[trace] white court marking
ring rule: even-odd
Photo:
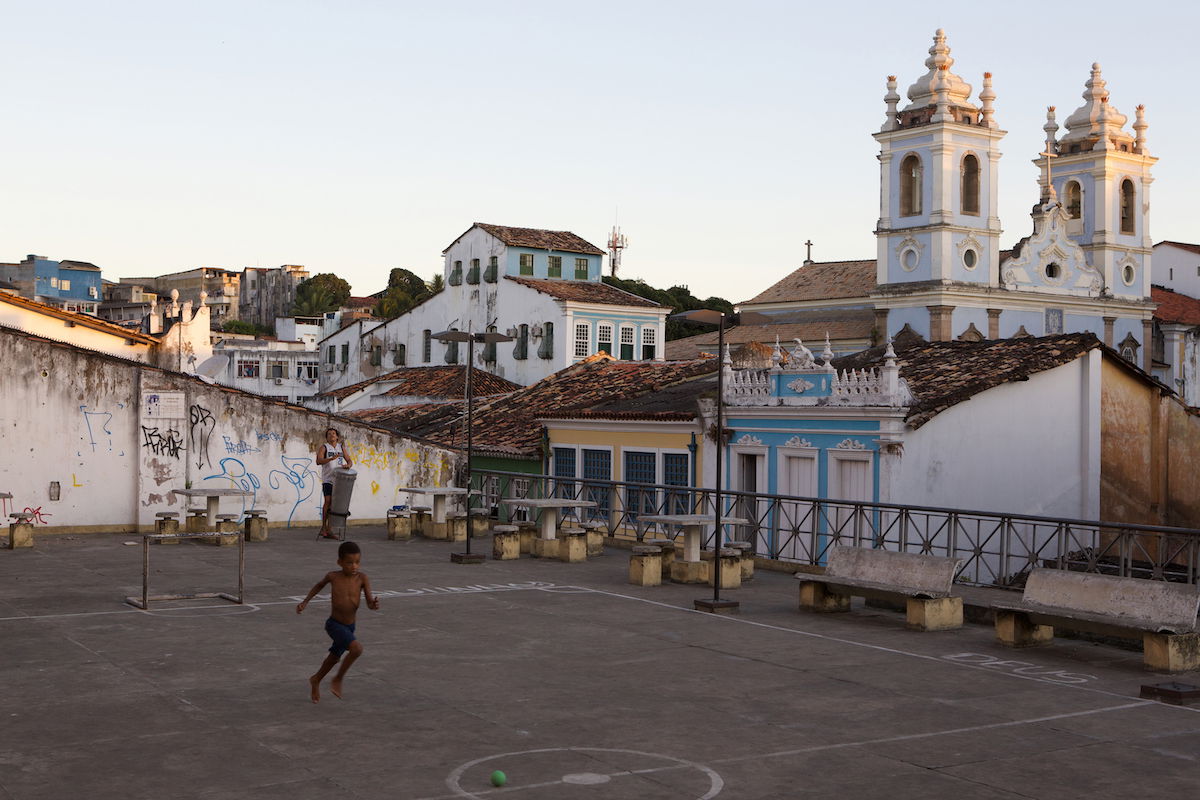
[[[446,785],[454,794],[420,800],[449,800],[453,798],[473,798],[479,800],[483,795],[567,784],[578,785],[597,785],[608,783],[613,777],[624,777],[655,773],[672,770],[696,769],[709,778],[709,790],[695,800],[711,800],[724,788],[724,782],[720,775],[710,767],[689,760],[661,754],[627,749],[591,747],[560,747],[517,751],[482,757],[465,763],[455,768],[446,778]],[[604,775],[596,773],[571,773],[558,780],[531,784],[507,786],[503,788],[470,792],[461,785],[462,776],[473,767],[499,759],[560,752],[628,754],[659,759],[672,763],[664,766],[621,771]]]

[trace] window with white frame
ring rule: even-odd
[[[296,377],[300,379],[309,381],[318,379],[318,363],[315,361],[301,361],[297,363]]]
[[[619,357],[623,360],[634,360],[634,340],[635,332],[633,326],[622,326],[620,330],[620,350]]]
[[[606,353],[611,355],[613,352],[613,327],[611,323],[600,322],[597,327],[597,351]]]
[[[282,378],[286,377],[287,367],[286,363],[281,361],[272,361],[267,364],[268,377],[273,378]]]
[[[642,328],[642,360],[654,360],[656,353],[656,328],[647,326]]]
[[[237,362],[237,376],[241,378],[256,378],[260,376],[260,362],[257,360],[247,360],[239,359]]]
[[[575,357],[579,358],[588,357],[590,349],[590,325],[587,323],[577,323],[575,326],[574,353]]]

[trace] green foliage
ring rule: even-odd
[[[414,298],[429,294],[429,289],[425,282],[412,272],[403,268],[394,268],[390,271],[387,288],[389,289],[398,288],[402,289]]]
[[[605,276],[601,279],[607,284],[671,308],[671,313],[701,309],[710,309],[732,314],[733,306],[729,301],[719,297],[710,297],[704,300],[697,299],[685,286],[673,286],[664,290],[650,286],[641,280],[626,280],[611,276]],[[703,333],[713,330],[712,326],[669,320],[666,324],[666,340],[669,341]]]
[[[444,276],[440,273],[436,273],[427,285],[429,289],[430,294],[436,294],[440,292],[444,289]]]
[[[401,268],[393,268],[389,274],[388,285],[373,311],[375,316],[384,319],[393,319],[401,315],[438,292],[443,287],[441,274],[436,275],[433,281],[428,284],[411,271]]]
[[[296,299],[291,313],[302,316],[317,316],[340,308],[351,295],[351,287],[347,281],[331,273],[320,273],[300,283],[297,288]]]
[[[224,332],[253,335],[258,336],[267,336],[274,335],[273,329],[246,321],[238,320],[228,320],[223,323],[222,328]]]

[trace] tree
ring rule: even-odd
[[[390,271],[388,286],[373,311],[375,316],[384,319],[395,319],[432,295],[426,283],[411,271],[401,268],[395,268]]]
[[[304,316],[317,316],[340,308],[351,295],[351,287],[347,281],[331,273],[321,273],[301,282],[297,288],[293,314]]]
[[[266,335],[273,335],[273,331],[269,328],[246,321],[240,320],[226,320],[223,324],[221,328],[224,332],[259,336]]]
[[[414,273],[404,268],[394,268],[389,272],[388,289],[401,288],[414,298],[420,298],[430,293],[427,284]]]
[[[673,313],[702,309],[710,309],[732,314],[733,306],[729,301],[719,297],[711,297],[701,300],[692,295],[686,286],[673,286],[665,290],[655,288],[640,280],[627,280],[605,275],[602,280],[609,285],[669,307]],[[711,331],[711,326],[679,321],[668,320],[666,324],[666,340],[669,341]]]
[[[436,273],[431,280],[427,284],[430,294],[436,294],[440,292],[444,289],[444,276],[440,273]]]

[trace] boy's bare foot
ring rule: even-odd
[[[320,701],[319,680],[314,676],[309,679],[311,691],[311,699],[313,703],[317,703]]]
[[[342,681],[339,677],[332,680],[330,685],[331,691],[337,698],[342,699]]]

